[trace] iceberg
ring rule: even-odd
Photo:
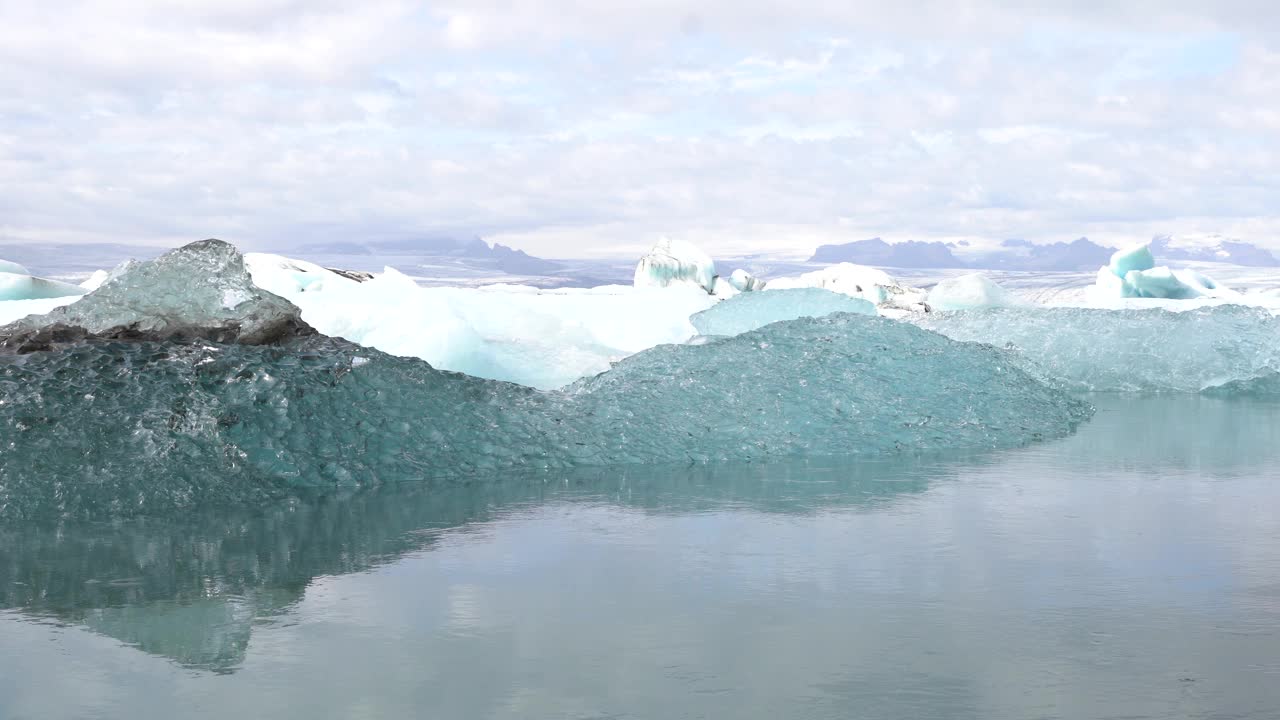
[[[957,340],[986,343],[1012,350],[1022,359],[1018,364],[1032,374],[1065,382],[1078,391],[1148,392],[1199,392],[1220,386],[1247,387],[1250,380],[1280,371],[1280,319],[1263,309],[1236,305],[1221,305],[1176,312],[1163,309],[1009,308],[957,313],[935,313],[913,319],[919,325]]]
[[[128,307],[131,331],[86,336],[23,355],[0,355],[0,518],[95,517],[183,512],[204,504],[253,503],[307,488],[357,487],[409,479],[459,478],[492,473],[620,464],[695,463],[791,456],[905,453],[1008,447],[1067,434],[1092,413],[1088,404],[1014,366],[1009,353],[979,344],[958,343],[909,324],[849,313],[789,321],[699,345],[663,345],[625,359],[609,371],[552,393],[446,371],[319,334],[259,331],[265,310],[297,320],[287,301],[246,285],[248,276],[231,246],[206,240],[139,266],[98,290],[111,298],[84,298],[86,325],[112,328]],[[217,337],[197,337],[171,329],[204,327],[212,318]],[[228,292],[259,296],[223,301]]]
[[[1175,270],[1165,266],[1157,267],[1149,244],[1140,244],[1116,252],[1108,265],[1099,269],[1095,285],[1089,289],[1095,300],[1107,301],[1129,298],[1184,300],[1203,298],[1238,299],[1240,295],[1198,272],[1191,270]]]
[[[765,288],[766,291],[808,287],[824,289],[867,300],[891,315],[899,316],[909,312],[927,312],[926,291],[901,284],[882,270],[845,262],[797,276],[777,278],[769,281]]]
[[[968,274],[959,277],[942,280],[929,291],[926,300],[931,310],[952,311],[1011,306],[1019,304],[1005,289],[982,274]]]
[[[606,371],[618,360],[658,344],[683,342],[697,333],[689,321],[689,316],[712,305],[717,299],[691,283],[680,283],[664,288],[635,288],[628,286],[548,290],[525,286],[503,285],[478,288],[421,287],[411,278],[390,267],[363,283],[319,266],[278,256],[249,253],[244,260],[257,285],[299,306],[302,319],[322,333],[400,356],[423,359],[437,368],[549,390],[562,387],[582,377]]]
[[[1120,278],[1124,278],[1131,272],[1141,272],[1155,268],[1155,260],[1148,243],[1142,243],[1117,250],[1111,257],[1107,267],[1112,274]]]
[[[100,287],[111,278],[111,274],[104,270],[99,269],[93,272],[93,274],[79,285],[87,291],[93,291]]]
[[[41,315],[76,301],[87,292],[86,288],[62,282],[32,276],[25,267],[17,263],[0,260],[0,325],[7,324],[30,315]]]
[[[1221,287],[1213,280],[1197,272],[1190,270],[1172,270],[1166,267],[1159,267],[1144,271],[1131,271],[1124,277],[1125,297],[1156,298],[1182,300],[1209,297],[1227,298],[1236,296],[1236,292]]]
[[[51,299],[55,298],[80,296],[85,294],[86,290],[80,286],[53,280],[35,277],[30,275],[5,272],[0,272],[0,301]]]
[[[289,336],[310,334],[315,332],[301,320],[296,306],[254,285],[236,248],[219,240],[204,240],[176,249],[151,262],[129,264],[111,281],[71,304],[0,327],[0,349],[19,352],[30,352],[86,338],[118,339],[199,339],[250,344],[270,343]]]
[[[14,274],[19,275],[31,275],[30,271],[24,266],[18,263],[1,259],[0,260],[0,273]]]
[[[735,269],[729,277],[728,282],[731,286],[740,292],[749,292],[761,290],[766,286],[766,282],[762,279],[758,278],[742,269]]]
[[[283,297],[289,297],[306,292],[319,292],[331,287],[348,288],[373,278],[372,275],[347,271],[339,272],[309,262],[266,253],[246,253],[243,259],[257,285]]]
[[[678,283],[693,284],[708,293],[713,293],[717,275],[714,262],[706,253],[687,241],[662,237],[638,263],[634,275],[634,287],[653,288],[663,288]]]
[[[870,315],[877,315],[875,306],[866,300],[815,288],[798,288],[759,293],[744,293],[721,302],[690,317],[690,321],[701,335],[733,336],[777,322],[806,317],[820,317],[843,312]]]
[[[725,299],[734,297],[742,292],[737,288],[725,277],[717,276],[713,283],[713,289],[711,294],[718,299]]]

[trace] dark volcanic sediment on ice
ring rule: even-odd
[[[275,343],[285,339],[313,334],[314,330],[301,319],[299,309],[290,302],[255,286],[238,251],[229,243],[212,239],[196,242],[170,252],[155,261],[130,264],[125,271],[79,301],[52,311],[48,315],[22,319],[0,328],[0,352],[30,352],[87,339],[139,341],[194,340],[254,345]]]

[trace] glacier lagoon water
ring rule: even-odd
[[[207,510],[177,519],[0,524],[0,718],[268,717],[279,718],[1102,718],[1273,718],[1280,714],[1280,485],[1280,403],[1239,398],[1092,396],[1098,414],[1069,438],[993,453],[937,458],[573,471],[442,485],[413,482],[250,509]]]

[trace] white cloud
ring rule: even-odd
[[[680,233],[721,249],[796,247],[875,234],[892,238],[1141,236],[1159,232],[1223,232],[1274,246],[1279,239],[1280,20],[1267,2],[1025,3],[1014,11],[995,1],[870,3],[657,0],[619,5],[551,0],[409,2],[129,0],[30,3],[0,0],[0,236],[25,239],[171,242],[216,234],[249,245],[280,244],[320,234],[350,238],[440,230],[477,231],[553,256],[645,246],[657,232]]]

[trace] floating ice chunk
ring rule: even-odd
[[[1150,270],[1155,267],[1155,260],[1148,243],[1143,243],[1120,249],[1112,255],[1108,268],[1116,277],[1125,278],[1130,272]]]
[[[635,287],[665,287],[677,283],[692,283],[708,293],[713,292],[716,273],[714,262],[706,253],[687,241],[663,237],[639,262],[635,271],[633,283]]]
[[[739,268],[734,270],[729,277],[728,283],[740,292],[747,292],[756,291],[764,289],[766,282],[762,279],[756,277],[744,270]]]
[[[876,316],[876,308],[869,301],[817,288],[798,288],[759,293],[743,293],[693,315],[689,320],[701,335],[715,335],[732,336],[760,328],[771,323],[805,317],[819,317],[844,312]]]
[[[21,275],[29,275],[31,274],[27,268],[18,263],[1,259],[0,260],[0,273],[5,273]]]
[[[176,249],[152,261],[128,265],[117,277],[75,303],[0,328],[0,346],[21,352],[45,348],[52,344],[90,337],[130,339],[198,338],[216,341],[253,344],[274,342],[283,337],[314,332],[299,317],[299,310],[286,300],[255,287],[236,248],[219,240],[204,240]]]
[[[424,359],[435,367],[547,389],[561,387],[583,377],[606,371],[617,360],[658,344],[682,342],[695,334],[688,316],[711,305],[716,299],[694,283],[678,283],[662,289],[618,286],[548,290],[516,285],[498,285],[481,288],[424,288],[402,273],[390,267],[367,282],[357,282],[314,265],[287,258],[251,254],[246,257],[256,282],[301,307],[303,319],[322,333],[343,338],[396,355]]]
[[[1174,271],[1167,267],[1159,267],[1146,270],[1130,270],[1124,277],[1126,297],[1162,298],[1167,299],[1191,299],[1203,296],[1203,292],[1197,287],[1182,281]]]
[[[1240,297],[1238,293],[1222,286],[1210,278],[1192,270],[1175,270],[1165,266],[1157,267],[1149,245],[1143,244],[1124,249],[1113,255],[1110,264],[1099,270],[1096,282],[1088,291],[1092,301],[1106,303],[1110,301],[1128,298],[1187,300],[1201,298],[1236,299]]]
[[[310,262],[264,253],[245,253],[244,261],[256,284],[260,287],[283,297],[291,297],[297,293],[321,291],[328,287],[342,287],[359,282],[350,274],[342,274]]]
[[[766,286],[765,291],[806,287],[820,288],[864,299],[883,309],[888,309],[892,315],[903,311],[916,312],[927,312],[926,291],[901,284],[882,270],[845,262],[797,276],[771,279]]]
[[[86,290],[76,285],[22,274],[0,272],[0,301],[29,300],[79,296],[85,294]]]
[[[1123,278],[1115,274],[1109,266],[1103,266],[1097,271],[1095,284],[1087,289],[1086,295],[1093,301],[1106,303],[1111,300],[1125,298],[1126,286]]]
[[[612,370],[562,391],[548,392],[441,371],[417,360],[398,358],[323,336],[302,337],[272,348],[212,343],[90,342],[16,358],[0,356],[0,518],[105,516],[185,511],[200,504],[261,501],[306,486],[323,488],[571,466],[764,460],[769,457],[901,453],[1006,447],[1064,435],[1089,416],[1089,406],[1011,366],[1006,353],[983,345],[958,343],[905,323],[846,314],[819,319],[799,319],[701,345],[663,345],[625,360]],[[206,296],[209,290],[188,287],[187,293]]]
[[[1072,308],[998,309],[961,313],[935,313],[914,318],[915,323],[960,341],[976,341],[1014,349],[1023,359],[1023,367],[1037,373],[1069,382],[1076,389],[1087,391],[1158,391],[1195,392],[1280,371],[1280,320],[1264,309],[1233,305],[1223,305],[1176,312],[1161,309],[1119,310]]]
[[[100,269],[93,272],[90,277],[79,285],[87,291],[92,291],[96,290],[108,280],[112,276],[105,270]]]
[[[927,303],[932,310],[950,311],[1012,306],[1019,304],[1005,289],[982,274],[968,274],[963,276],[942,280],[927,294]]]

